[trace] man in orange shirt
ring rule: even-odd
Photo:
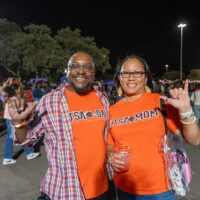
[[[35,143],[44,135],[44,142],[49,164],[46,175],[43,180],[41,186],[41,191],[45,194],[38,199],[53,200],[66,200],[73,199],[82,200],[86,199],[99,200],[105,200],[107,195],[108,185],[108,178],[106,168],[106,149],[107,127],[108,111],[109,103],[105,96],[100,92],[92,88],[92,84],[95,74],[95,65],[93,59],[88,53],[82,52],[78,52],[69,59],[67,73],[68,83],[63,83],[58,89],[51,92],[46,95],[40,100],[36,110],[39,116],[37,122],[28,127],[28,131],[24,125],[20,125],[18,121],[19,117],[13,115],[13,107],[9,110],[12,118],[15,122],[16,132],[16,136],[20,143],[28,144]]]

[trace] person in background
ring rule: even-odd
[[[196,117],[196,121],[199,126],[200,126],[200,84],[198,84],[194,86],[194,90],[192,91],[191,96],[190,98],[193,105],[194,112]]]
[[[10,77],[6,80],[4,84],[5,86],[8,85],[15,84],[19,84],[21,87],[21,82],[19,78],[20,77],[15,77],[17,76],[13,77]]]
[[[9,107],[8,104],[10,104],[15,108],[15,112],[19,113],[23,112],[23,111],[25,107],[23,99],[21,98],[22,92],[21,88],[19,84],[10,84],[12,85],[8,85],[3,88],[3,93],[5,97],[5,102],[4,117],[6,120],[7,130],[7,134],[5,142],[4,153],[3,165],[7,165],[16,163],[16,161],[17,160],[13,159],[13,145],[14,129],[11,118],[8,111]],[[34,151],[33,147],[25,147],[24,150],[26,154],[28,160],[34,159],[35,158],[39,156],[41,154],[38,152],[34,152]],[[32,107],[28,109],[30,110],[28,114],[30,114],[32,110],[33,110],[35,106]]]
[[[24,86],[24,90],[25,102],[28,106],[31,105],[32,105],[33,101],[33,97],[32,93],[31,86],[30,84],[25,84]]]
[[[49,82],[46,82],[44,85],[44,95],[47,94],[52,91],[52,88]]]
[[[4,106],[4,102],[3,104],[4,101],[3,94],[2,95],[3,84],[3,80],[0,79],[0,120],[2,118],[2,114]]]
[[[136,55],[132,55],[126,57],[118,63],[116,74],[116,80],[123,90],[124,98],[120,100],[110,108],[110,121],[107,150],[108,155],[108,159],[114,170],[114,180],[117,190],[117,200],[128,200],[132,199],[137,200],[148,200],[152,199],[167,200],[175,200],[174,194],[168,187],[168,179],[165,172],[165,166],[163,160],[163,152],[161,152],[159,147],[161,139],[165,134],[165,127],[163,118],[161,113],[160,102],[160,97],[158,93],[147,92],[145,88],[147,86],[151,88],[151,75],[149,67],[144,59]],[[198,144],[200,139],[197,141],[196,139],[200,137],[197,132],[194,114],[191,109],[190,102],[185,99],[190,97],[185,91],[187,90],[187,83],[184,89],[176,89],[172,90],[172,98],[162,97],[166,102],[167,116],[167,124],[170,130],[175,134],[179,134],[181,133],[180,129],[182,128],[184,137],[190,144]],[[118,153],[118,148],[123,145],[128,147],[130,151],[130,167],[125,172],[125,161],[123,160],[123,155]],[[180,120],[179,113],[181,113],[181,118]]]
[[[92,88],[92,84],[95,74],[95,65],[92,56],[84,52],[76,52],[68,61],[67,73],[68,83],[63,83],[58,89],[53,91],[42,97],[35,111],[39,114],[35,119],[36,123],[32,126],[27,127],[20,123],[19,118],[13,115],[14,109],[10,106],[9,111],[18,128],[16,128],[16,136],[21,143],[26,144],[35,144],[44,135],[44,143],[47,155],[48,163],[48,167],[47,172],[41,184],[41,191],[44,193],[37,199],[44,200],[70,200],[78,199],[81,200],[87,199],[96,200],[106,200],[108,185],[108,179],[106,167],[106,150],[107,128],[108,111],[109,105],[107,98],[100,92]]]
[[[0,100],[3,101],[2,91],[3,87],[3,82],[0,78]]]
[[[38,101],[42,98],[43,94],[41,88],[41,83],[40,82],[36,82],[36,84],[35,82],[32,88],[32,92],[33,98],[34,101]]]

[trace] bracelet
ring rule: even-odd
[[[179,113],[182,121],[183,120],[193,117],[194,117],[194,113],[192,109],[187,112],[183,113]]]
[[[193,115],[193,120],[189,122],[184,122],[181,118],[180,122],[184,125],[189,125],[195,122],[196,121],[196,117],[194,116]]]
[[[13,125],[14,128],[21,128],[27,125],[26,121],[23,121],[23,122],[19,124]]]
[[[193,114],[193,110],[191,108],[188,112],[180,113],[179,112],[180,116],[184,116],[183,117],[191,114],[192,112]]]

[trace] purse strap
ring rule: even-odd
[[[162,109],[160,109],[164,122],[164,123],[166,130],[168,126],[167,125],[167,113],[165,103],[163,99],[160,99],[160,108]]]

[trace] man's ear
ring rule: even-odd
[[[94,71],[93,74],[93,80],[94,82],[96,78],[95,74],[96,76],[96,71]]]
[[[65,71],[67,77],[68,77],[69,69],[70,68],[66,68]]]

